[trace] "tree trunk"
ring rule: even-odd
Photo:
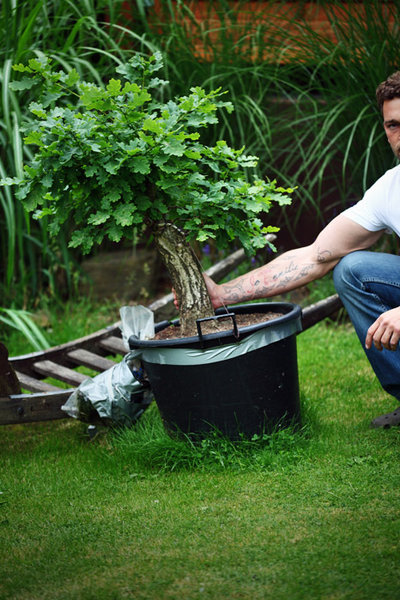
[[[180,323],[182,336],[197,335],[196,319],[214,316],[214,310],[203,278],[200,264],[193,250],[187,242],[184,234],[173,224],[168,223],[163,225],[158,225],[154,230],[155,244],[171,277],[172,285],[175,290],[179,306]]]

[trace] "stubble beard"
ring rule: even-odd
[[[400,160],[400,142],[395,145],[392,146],[392,149],[394,154],[396,158]]]

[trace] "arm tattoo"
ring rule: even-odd
[[[262,279],[257,272],[250,272],[246,278],[230,283],[223,284],[225,303],[231,304],[258,298],[266,298],[294,288],[302,285],[301,280],[307,277],[310,271],[314,268],[314,264],[303,265],[300,267],[291,262],[286,268],[280,270],[275,273],[269,273],[268,279],[266,274],[265,278],[268,281]]]
[[[229,283],[223,284],[223,296],[226,304],[252,300],[259,298],[266,298],[298,288],[319,276],[320,271],[319,264],[332,262],[332,254],[330,250],[318,248],[317,255],[314,259],[308,256],[304,258],[297,253],[284,254],[263,267],[254,270]]]
[[[321,250],[318,246],[317,253],[317,261],[320,263],[324,263],[330,260],[331,256],[332,256],[332,252],[328,250]]]

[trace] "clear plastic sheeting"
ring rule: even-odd
[[[109,369],[81,383],[61,408],[72,417],[89,423],[102,422],[108,425],[130,426],[137,421],[153,399],[149,384],[146,378],[136,351],[132,351],[125,355],[121,362]],[[150,310],[142,306],[128,306],[120,308],[121,324],[121,330],[125,346],[129,349],[127,341],[131,335],[139,339],[151,339],[154,335],[154,315]]]
[[[154,313],[149,309],[143,306],[125,306],[120,309],[122,339],[128,352],[129,350],[129,344],[128,342],[130,335],[142,340],[153,339],[155,334],[154,323]]]

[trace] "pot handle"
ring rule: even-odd
[[[198,335],[201,343],[203,343],[203,335],[201,329],[201,323],[208,321],[215,320],[221,320],[227,318],[231,318],[233,323],[233,334],[235,338],[239,338],[239,334],[237,325],[236,320],[236,315],[233,313],[224,313],[226,314],[217,315],[209,317],[198,319],[196,321]]]

